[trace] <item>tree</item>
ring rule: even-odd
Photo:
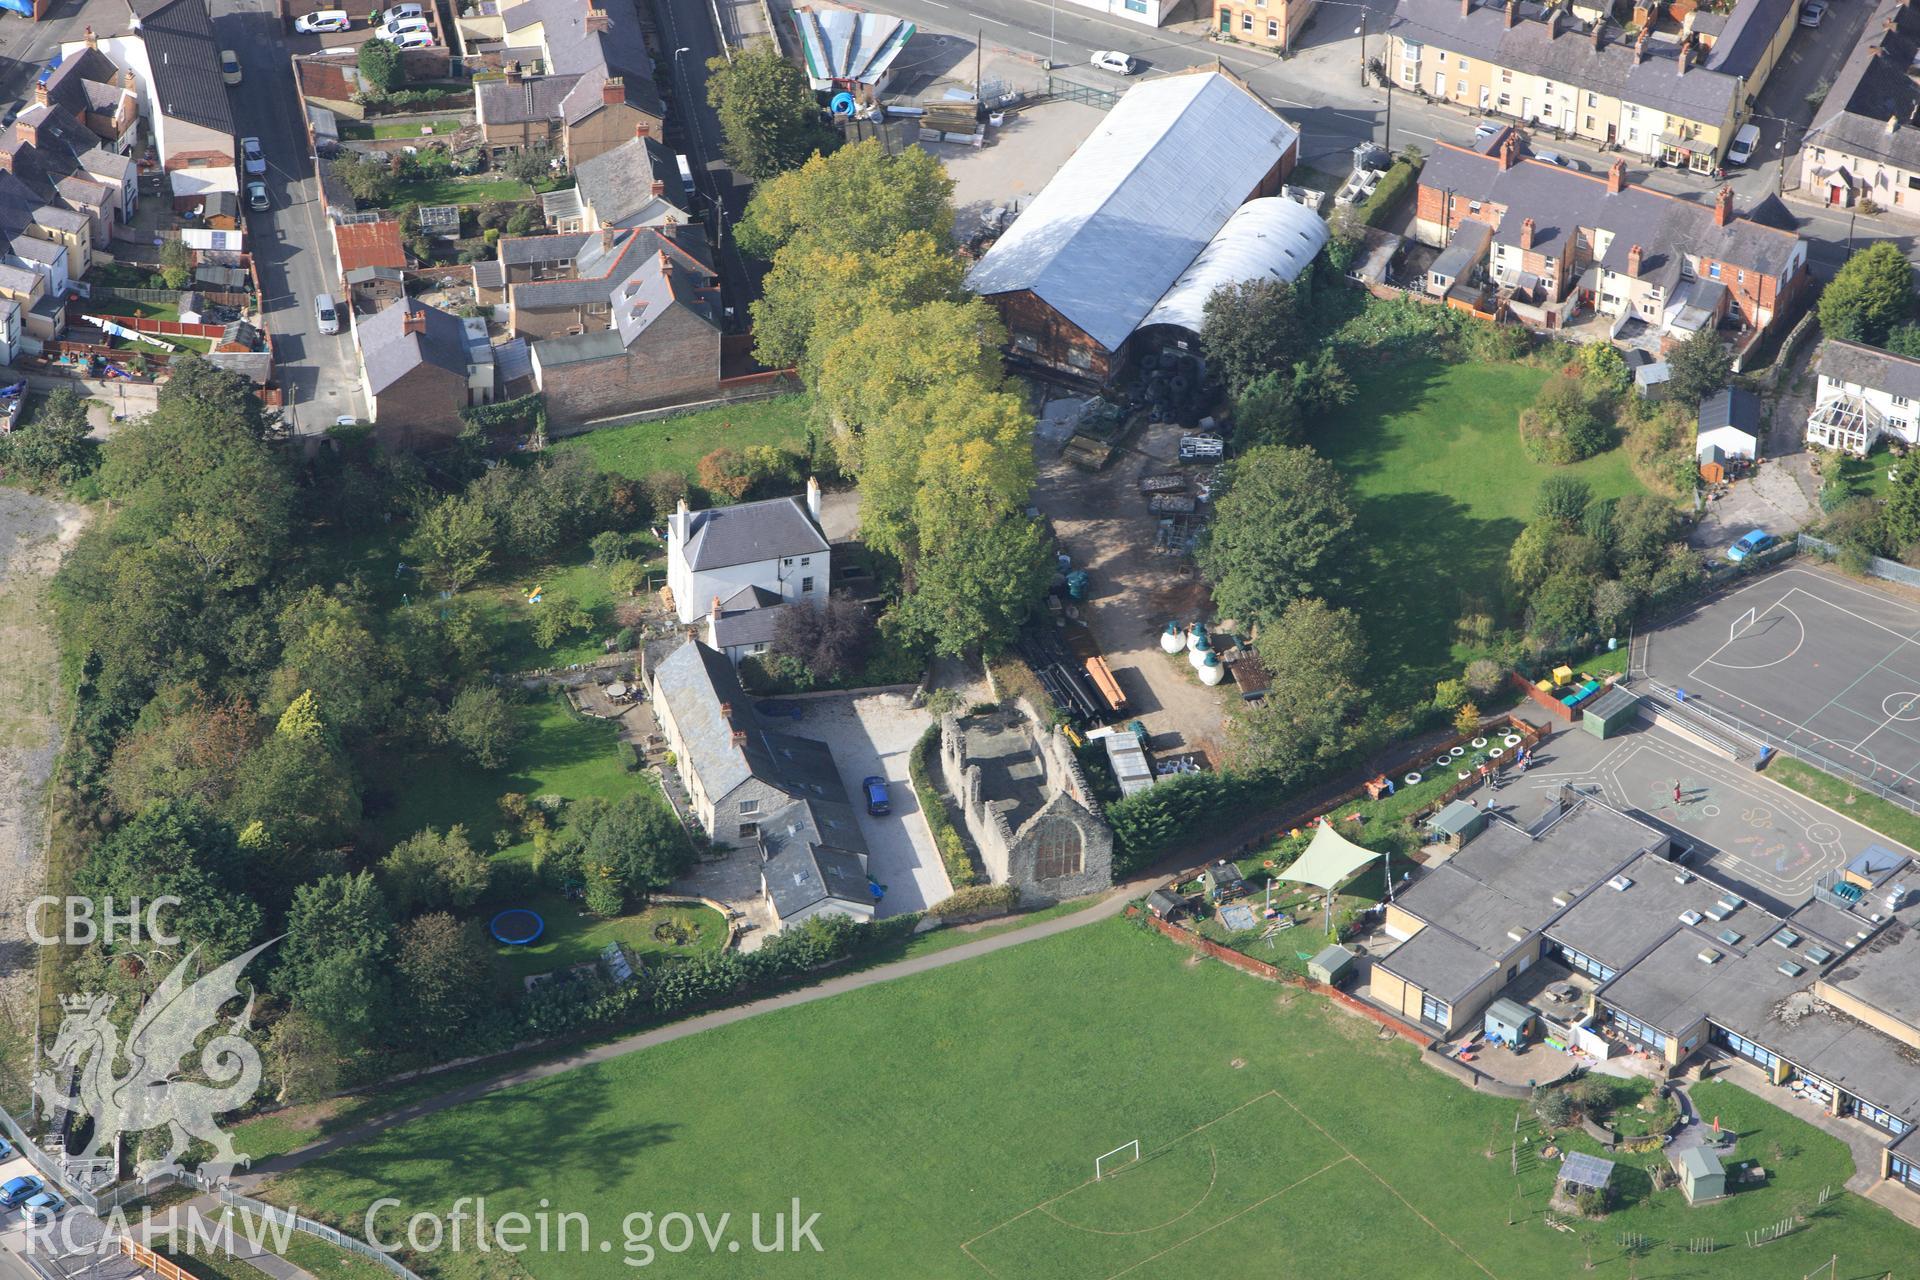
[[[1893,327],[1889,332],[1885,344],[1886,349],[1896,354],[1912,358],[1920,359],[1920,325],[1912,321],[1908,321]]]
[[[313,855],[341,847],[351,839],[361,816],[360,797],[348,765],[329,741],[275,732],[240,764],[225,812],[235,830],[245,834],[261,867],[252,877],[264,901],[285,903],[287,887],[313,870]]]
[[[809,380],[816,374],[825,350],[839,336],[875,312],[911,310],[928,302],[961,301],[964,266],[950,245],[917,228],[874,250],[856,251],[837,244],[796,243],[777,252],[763,283],[762,296],[752,304],[756,358],[773,367],[798,367]]]
[[[241,856],[232,829],[194,800],[167,800],[138,814],[94,847],[76,880],[77,889],[97,902],[96,918],[106,909],[108,897],[121,912],[132,901],[152,902],[165,895],[181,901],[162,915],[162,925],[188,948],[199,948],[201,963],[212,967],[246,950],[261,930],[261,909],[242,889]]]
[[[1901,557],[1920,542],[1920,458],[1908,457],[1896,467],[1882,510],[1882,517],[1885,528],[1885,544]]]
[[[1614,505],[1610,523],[1612,560],[1618,568],[1637,562],[1658,560],[1678,532],[1679,518],[1672,504],[1652,494],[1636,493],[1622,498]]]
[[[1630,584],[1616,579],[1602,580],[1595,588],[1592,604],[1592,613],[1595,624],[1604,635],[1615,635],[1632,616],[1638,605],[1638,595]]]
[[[4,462],[40,484],[72,484],[93,469],[98,451],[88,437],[90,431],[85,400],[71,387],[61,387],[42,399],[20,428],[5,436]]]
[[[470,496],[453,494],[428,509],[403,547],[405,556],[425,567],[431,579],[448,591],[459,591],[486,571],[491,563],[498,532],[483,503]]]
[[[851,675],[863,666],[876,636],[875,624],[866,606],[846,596],[833,596],[820,608],[797,606],[784,609],[775,624],[771,651],[796,661],[818,681],[830,681]]]
[[[400,997],[408,1024],[427,1043],[445,1053],[491,1001],[495,960],[477,921],[461,921],[446,913],[434,913],[411,920],[399,928],[395,961]]]
[[[1690,408],[1728,384],[1732,373],[1731,357],[1711,327],[1704,327],[1670,351],[1667,357],[1670,373],[1667,390],[1673,402]]]
[[[772,262],[778,249],[792,245],[827,247],[858,254],[882,252],[913,231],[923,231],[937,245],[951,244],[954,220],[951,196],[954,184],[939,160],[920,147],[907,147],[890,156],[879,140],[868,140],[811,158],[799,168],[757,184],[746,211],[734,230],[740,250]]]
[[[723,446],[710,451],[699,460],[696,467],[696,480],[715,502],[723,505],[740,501],[751,488],[751,478],[747,473],[745,458],[738,450]]]
[[[472,684],[460,690],[443,716],[442,724],[448,739],[467,753],[472,760],[483,769],[497,769],[503,767],[522,734],[522,723],[504,692],[494,685]]]
[[[570,637],[591,630],[593,623],[592,615],[570,594],[557,591],[546,591],[537,605],[532,629],[535,642],[543,649],[551,649]]]
[[[1892,327],[1913,316],[1912,268],[1900,247],[1892,241],[1882,240],[1855,252],[1842,266],[1820,295],[1817,312],[1825,336],[1879,346],[1886,340]]]
[[[377,1033],[391,1007],[391,983],[388,970],[393,927],[387,900],[369,872],[352,875],[329,875],[295,890],[279,965],[271,978],[275,990],[289,998],[295,1008],[350,1042],[365,1043]]]
[[[1610,442],[1610,424],[1604,405],[1575,370],[1564,369],[1546,381],[1533,404],[1519,415],[1519,430],[1522,449],[1533,461],[1564,466],[1591,456],[1605,449]]]
[[[1578,358],[1583,374],[1596,391],[1614,395],[1622,394],[1631,387],[1632,375],[1618,349],[1608,342],[1594,342],[1578,347]]]
[[[291,598],[277,618],[281,644],[281,665],[272,677],[270,705],[285,705],[302,692],[312,692],[327,726],[345,737],[381,726],[391,712],[396,695],[384,653],[375,636],[368,612],[359,600],[315,586]]]
[[[180,239],[175,238],[162,241],[159,256],[164,282],[169,289],[183,289],[191,281],[194,261],[192,248]]]
[[[1463,733],[1473,732],[1478,728],[1480,713],[1478,708],[1471,700],[1460,704],[1457,708],[1452,722],[1456,732]]]
[[[328,161],[333,175],[360,204],[376,208],[389,204],[394,196],[395,182],[390,165],[384,157],[369,157],[350,151],[343,151]]]
[[[1235,438],[1243,445],[1291,445],[1300,443],[1302,435],[1302,413],[1296,398],[1294,378],[1289,374],[1276,371],[1261,375],[1241,390],[1234,402]]]
[[[1578,568],[1561,568],[1548,576],[1530,596],[1528,612],[1528,630],[1537,641],[1549,648],[1570,643],[1590,631],[1595,587],[1595,576]]]
[[[491,859],[472,847],[465,827],[457,823],[442,833],[429,828],[395,845],[380,863],[380,883],[395,914],[405,916],[420,912],[470,907],[484,894],[491,880]]]
[[[176,686],[156,696],[116,747],[107,774],[107,790],[117,811],[128,816],[169,800],[194,799],[216,812],[230,795],[240,764],[257,744],[256,715],[242,699],[220,704],[209,703],[197,688]]]
[[[1465,682],[1472,692],[1483,697],[1493,693],[1505,679],[1504,672],[1499,663],[1490,659],[1480,658],[1469,662],[1464,673]]]
[[[1000,390],[1005,382],[998,350],[1006,334],[997,315],[986,301],[975,298],[962,302],[932,302],[907,311],[875,313],[839,336],[825,351],[814,387],[817,398],[836,423],[836,448],[857,473],[865,465],[858,441],[851,433],[912,412],[913,405],[965,383],[964,395],[984,395]],[[925,413],[908,419],[916,430],[925,425]]]
[[[1535,498],[1534,509],[1536,517],[1560,521],[1572,526],[1580,523],[1591,499],[1591,488],[1586,482],[1576,477],[1560,475],[1549,475],[1543,480]]]
[[[316,1019],[300,1011],[290,1010],[274,1023],[266,1044],[267,1063],[276,1082],[274,1099],[281,1104],[315,1102],[332,1095],[338,1087],[342,1052],[337,1039]]]
[[[688,865],[692,854],[685,835],[671,811],[654,795],[632,790],[618,800],[590,811],[579,823],[581,842],[580,863],[590,882],[596,872],[616,888],[624,902],[643,902],[650,893],[664,887]]]
[[[826,124],[819,104],[800,67],[784,58],[770,40],[761,39],[727,58],[716,57],[708,62],[708,100],[719,116],[725,153],[731,165],[757,183],[798,167],[818,152],[832,151],[838,135]]]
[[[1204,304],[1200,343],[1210,371],[1236,395],[1265,374],[1289,369],[1306,354],[1309,338],[1306,312],[1290,282],[1261,278],[1218,287]]]
[[[1366,644],[1356,615],[1310,598],[1291,601],[1261,636],[1261,654],[1275,676],[1264,700],[1237,707],[1228,726],[1236,763],[1243,768],[1271,773],[1281,786],[1293,785],[1352,753],[1361,742],[1353,730],[1366,710],[1369,694],[1359,683],[1366,661]]]
[[[889,618],[906,637],[925,641],[942,656],[959,657],[975,651],[995,653],[1010,645],[1043,595],[1054,571],[1052,544],[1038,524],[1020,512],[1003,510],[996,518],[954,522],[948,537],[930,543],[914,564],[912,588],[895,604]]]
[[[359,47],[356,60],[357,69],[367,86],[381,93],[388,93],[400,88],[406,79],[401,51],[396,45],[378,37],[366,39]]]
[[[1351,403],[1357,394],[1357,390],[1333,350],[1329,348],[1321,350],[1309,359],[1295,362],[1292,369],[1295,402],[1303,416],[1310,421],[1316,421]]]
[[[1341,563],[1351,551],[1355,518],[1337,469],[1306,447],[1262,446],[1246,453],[1229,467],[1226,493],[1216,501],[1216,519],[1195,557],[1213,588],[1216,606],[1222,615],[1246,625],[1272,623],[1298,598],[1323,594],[1341,584]]]

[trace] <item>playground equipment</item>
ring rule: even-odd
[[[540,603],[543,595],[543,585],[536,585],[529,589],[526,595],[526,599],[529,604],[535,604]]]
[[[526,946],[537,940],[544,933],[544,919],[537,913],[527,908],[510,908],[497,913],[491,920],[489,928],[496,941],[509,946]]]

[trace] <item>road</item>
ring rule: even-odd
[[[1364,56],[1384,59],[1391,0],[1346,3],[1324,0],[1290,59],[1210,40],[1199,22],[1153,29],[1050,0],[889,0],[886,9],[931,30],[1019,53],[1032,61],[1035,84],[1045,79],[1040,60],[1051,59],[1062,78],[1110,89],[1121,83],[1086,65],[1092,50],[1120,49],[1136,57],[1147,76],[1218,62],[1242,76],[1302,130],[1302,162],[1328,175],[1344,176],[1352,148],[1364,139],[1431,150],[1435,140],[1467,141],[1479,114],[1398,90],[1392,94],[1390,135],[1387,91],[1361,83],[1364,23]],[[1754,165],[1727,175],[1743,210],[1782,190],[1782,155],[1791,160],[1813,112],[1805,96],[1823,81],[1830,81],[1860,38],[1870,9],[1866,5],[1833,5],[1819,30],[1798,30],[1754,107],[1762,135]],[[1809,259],[1816,276],[1829,277],[1854,245],[1893,238],[1911,258],[1920,221],[1910,229],[1891,215],[1859,219],[1803,201],[1787,189],[1788,207],[1810,242]],[[1721,182],[1677,170],[1635,164],[1630,157],[1629,178],[1640,185],[1706,202]],[[1552,141],[1550,146],[1601,171],[1617,157],[1574,141]],[[773,0],[777,20],[785,22],[789,0]],[[952,75],[967,79],[971,73],[958,65]],[[1791,162],[1784,183],[1797,181]]]
[[[715,258],[733,314],[728,331],[744,330],[748,305],[758,294],[759,273],[749,268],[732,241],[731,225],[745,209],[752,185],[729,167],[722,152],[719,117],[708,101],[708,61],[723,54],[710,0],[653,0],[664,55],[672,60],[674,99],[666,141],[690,154],[701,201],[708,205],[720,227]]]
[[[231,90],[237,126],[260,139],[269,164],[267,183],[273,205],[271,213],[249,213],[247,246],[259,267],[267,325],[274,338],[277,376],[291,399],[285,415],[298,435],[318,435],[342,416],[364,416],[357,355],[350,334],[321,335],[315,319],[312,300],[321,292],[338,294],[326,216],[288,64],[290,52],[286,36],[268,0],[214,0],[213,15],[222,45],[237,52],[244,71],[241,85]]]

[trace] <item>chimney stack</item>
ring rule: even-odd
[[[603,82],[602,91],[603,104],[610,105],[618,105],[624,101],[624,78],[619,76],[610,76]]]
[[[1520,229],[1519,238],[1519,247],[1523,252],[1532,250],[1534,244],[1536,225],[1534,218],[1529,217],[1524,219]]]
[[[712,599],[710,610],[710,616],[712,620],[716,622],[720,620],[722,615],[722,606],[721,597],[716,593]]]
[[[602,229],[602,246],[605,251],[612,251],[617,247],[619,236],[619,228],[607,227]]]
[[[610,30],[611,23],[609,14],[604,8],[596,7],[588,7],[585,23],[585,27],[588,32],[599,33],[604,33]]]
[[[821,520],[821,490],[816,477],[809,475],[805,492],[805,503],[808,514],[817,525]]]
[[[689,508],[685,497],[683,495],[678,501],[676,513],[679,517],[686,518],[689,514]]]
[[[1634,61],[1637,66],[1644,61],[1651,34],[1651,25],[1643,29],[1634,46]]]
[[[1629,248],[1627,256],[1627,274],[1631,277],[1637,279],[1641,273],[1643,258],[1643,253],[1641,245],[1635,244]]]
[[[1604,24],[1600,21],[1596,20],[1590,29],[1590,41],[1592,49],[1597,52],[1601,48],[1604,35]]]
[[[650,195],[656,198],[663,197],[665,192],[665,184],[663,180],[657,179],[653,179],[650,185]]]
[[[1470,14],[1472,6],[1472,0],[1461,0],[1461,14],[1462,18],[1466,18]]]
[[[1714,222],[1717,227],[1724,227],[1730,224],[1733,214],[1733,193],[1730,185],[1723,185],[1716,194],[1714,208]]]
[[[426,328],[426,317],[423,311],[408,309],[402,316],[402,335],[424,335]]]
[[[636,124],[635,129],[635,137],[643,141],[651,136],[651,129],[649,124],[643,121]]]
[[[1550,40],[1557,37],[1561,14],[1561,9],[1557,6],[1548,11],[1547,22]]]
[[[1678,73],[1684,75],[1689,67],[1691,52],[1692,36],[1688,35],[1682,39],[1678,48],[1676,60]]]
[[[744,730],[734,730],[732,734],[732,745],[739,747],[745,747],[748,735]]]
[[[1498,159],[1499,168],[1503,171],[1511,169],[1518,159],[1518,134],[1509,127],[1499,146]]]
[[[97,38],[93,27],[89,25],[85,27],[84,34],[85,45],[90,49],[97,49]]]
[[[36,103],[45,106],[51,106],[50,89],[46,83],[36,81],[34,89],[34,99]]]
[[[1626,184],[1627,166],[1625,160],[1617,160],[1609,167],[1607,179],[1607,189],[1610,194],[1616,194],[1622,192]]]
[[[1890,135],[1898,131],[1899,123],[1897,114],[1888,116],[1885,126],[1885,132]]]
[[[1518,0],[1507,0],[1504,17],[1505,27],[1511,30],[1518,22]]]
[[[732,716],[732,707],[730,702],[722,702],[719,708],[722,719],[730,721]]]
[[[505,78],[507,83],[516,84],[520,82],[522,77],[522,64],[516,59],[509,62],[505,69]]]
[[[16,118],[15,125],[17,136],[24,145],[35,148],[39,147],[40,143],[38,132],[38,121],[21,118]]]

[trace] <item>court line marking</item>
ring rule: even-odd
[[[1806,624],[1793,609],[1784,603],[1786,595],[1767,607],[1766,613],[1756,614],[1755,620],[1738,637],[1731,637],[1693,669],[1689,674],[1689,678],[1703,666],[1712,665],[1723,669],[1755,671],[1777,666],[1792,659],[1805,644],[1808,636],[1808,629]],[[1718,653],[1758,629],[1761,620],[1772,614],[1775,609],[1780,609],[1793,619],[1800,629],[1800,638],[1788,653],[1770,662],[1758,664],[1734,664],[1719,662]]]
[[[1804,733],[1842,752],[1850,754],[1858,754],[1843,743],[1802,725],[1796,726],[1775,715],[1784,724],[1790,726],[1790,731],[1783,737],[1790,738],[1794,732]],[[1748,702],[1743,698],[1705,680],[1700,678],[1696,683],[1744,706],[1773,714],[1771,708],[1762,707]],[[1920,784],[1920,778],[1877,760],[1877,757],[1870,757],[1876,768],[1884,768],[1897,777],[1904,779],[1910,783]],[[1761,726],[1763,733],[1766,727]]]

